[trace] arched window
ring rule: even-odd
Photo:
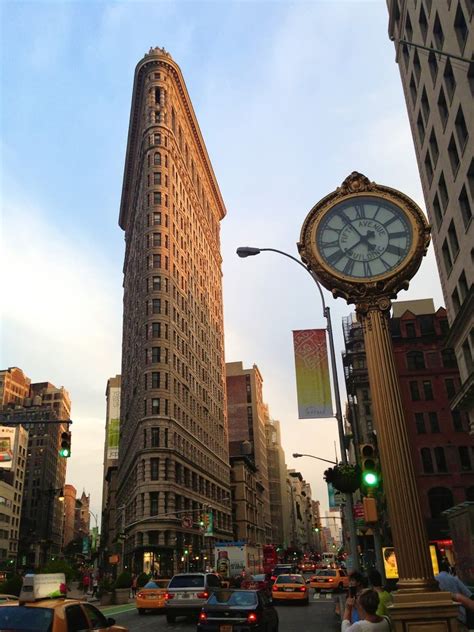
[[[428,490],[428,497],[431,515],[432,518],[436,518],[440,517],[442,512],[448,509],[454,505],[454,502],[452,492],[448,488],[440,487],[436,487]]]
[[[432,458],[431,452],[429,448],[422,448],[421,451],[421,456],[423,469],[424,473],[433,473],[434,471],[433,463]]]
[[[157,165],[161,165],[161,155],[159,152],[155,152],[154,157],[154,164]]]
[[[411,351],[407,353],[407,368],[410,370],[425,369],[425,363],[424,356],[423,352],[419,351]]]

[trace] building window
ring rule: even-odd
[[[157,314],[161,313],[161,300],[159,299],[152,299],[152,312],[153,314]]]
[[[459,207],[463,221],[465,229],[469,226],[472,218],[472,211],[470,203],[467,194],[465,186],[463,186],[459,197]]]
[[[456,83],[451,63],[448,57],[445,66],[444,75],[443,73],[446,89],[450,101],[451,103],[456,89]]]
[[[473,371],[474,367],[473,357],[469,343],[467,338],[462,345],[462,351],[466,369],[469,374]],[[471,339],[473,335],[471,330]]]
[[[154,161],[153,159],[154,165],[161,165],[161,153],[157,152],[155,152],[154,155]]]
[[[438,189],[443,210],[445,211],[447,207],[449,202],[449,198],[447,188],[445,181],[444,175],[445,174],[441,173],[440,176],[438,183]]]
[[[464,14],[460,4],[458,4],[455,18],[454,22],[454,26],[456,35],[461,53],[463,53],[468,36],[468,28]]]
[[[415,413],[415,423],[417,434],[425,434],[426,432],[424,417],[424,413]]]
[[[420,399],[420,395],[419,391],[418,382],[416,381],[410,381],[409,383],[411,398],[412,401],[419,401]]]
[[[158,398],[152,398],[151,403],[152,401],[152,414],[155,415],[159,415],[160,413],[160,399]]]
[[[423,5],[421,5],[420,12],[419,20],[419,24],[424,44],[425,42],[426,44],[426,38],[427,34],[428,24],[426,16]]]
[[[152,347],[152,363],[159,363],[160,361],[161,352],[161,348],[159,347]]]
[[[161,205],[162,201],[162,199],[161,192],[156,192],[156,190],[153,194],[153,198],[155,206],[156,205]]]
[[[472,160],[471,161],[470,166],[467,175],[467,180],[469,189],[471,194],[471,198],[474,199],[474,159]],[[474,66],[474,62],[472,65]]]
[[[153,177],[154,175],[154,179],[153,181],[154,185],[161,185],[162,181],[161,178],[161,172],[154,172]]]
[[[444,41],[444,35],[439,18],[438,14],[436,14],[433,27],[433,33],[436,47],[439,51],[443,49]]]
[[[434,399],[433,395],[432,384],[430,380],[425,380],[424,382],[423,380],[423,385],[424,399],[427,400],[432,400]]]
[[[444,129],[446,125],[448,119],[449,113],[443,88],[441,88],[438,100],[438,108],[441,121]]]
[[[447,275],[449,275],[453,267],[451,255],[449,248],[447,239],[445,239],[442,246],[442,251],[443,259]]]
[[[462,154],[467,143],[469,135],[467,127],[461,106],[460,105],[455,121],[455,128],[458,140],[459,146],[461,149]]]
[[[161,134],[159,133],[155,133],[154,136],[154,144],[159,145],[161,145]]]
[[[463,270],[459,277],[458,286],[460,295],[461,303],[465,303],[464,302],[467,297],[468,293],[468,286],[465,271]]]
[[[435,333],[434,320],[433,315],[423,315],[419,317],[420,326],[420,330],[422,335],[429,335]]]
[[[460,465],[462,471],[472,471],[471,456],[471,448],[464,446],[459,446],[458,448]]]
[[[440,431],[438,416],[436,412],[429,412],[428,414],[430,426],[430,429],[431,433],[439,433]]]
[[[149,494],[150,506],[150,516],[155,516],[158,514],[159,508],[159,492],[150,492]]]
[[[430,187],[433,179],[433,169],[430,156],[428,150],[427,150],[424,163],[426,175]]]
[[[424,473],[434,473],[434,469],[433,464],[431,452],[429,448],[422,448],[420,454],[421,454],[422,466]]]
[[[453,495],[450,489],[441,487],[438,487],[428,490],[428,499],[432,518],[441,518],[442,512],[452,507],[454,503]]]
[[[438,65],[436,57],[436,55],[431,51],[428,56],[428,63],[432,80],[433,81],[433,85],[435,85],[438,72]]]
[[[150,461],[150,480],[154,481],[159,480],[159,458],[151,458]]]
[[[161,255],[159,254],[153,254],[152,257],[152,267],[155,268],[161,268]]]
[[[409,86],[410,86],[410,92],[413,103],[413,106],[415,106],[417,97],[417,90],[414,75],[412,75],[411,78]]]
[[[442,472],[447,472],[447,466],[444,449],[443,447],[435,447],[434,450],[435,459],[437,471],[441,473]]]
[[[405,24],[405,28],[406,38],[410,43],[412,40],[413,34],[413,30],[410,17],[407,13]]]
[[[160,291],[161,289],[161,276],[153,276],[152,281],[152,287],[153,291]]]
[[[452,134],[448,148],[448,153],[450,160],[453,176],[455,177],[459,168],[460,161],[454,137]]]
[[[161,233],[153,233],[152,241],[153,247],[161,247],[162,243]]]
[[[455,380],[451,378],[447,378],[446,380],[445,378],[445,386],[448,399],[452,399],[455,396],[456,392],[455,384]]]
[[[417,370],[425,368],[425,363],[424,356],[423,352],[419,351],[411,351],[406,354],[407,362],[407,368],[410,370]]]
[[[161,212],[154,212],[153,215],[153,225],[161,225]]]
[[[417,120],[417,128],[420,141],[420,145],[423,145],[425,135],[425,131],[423,119],[421,113],[422,112],[419,112]]]
[[[453,427],[455,432],[464,432],[465,430],[463,422],[463,418],[460,412],[461,411],[454,410],[452,412],[451,410],[451,415],[453,423]]]
[[[451,298],[453,309],[456,315],[460,311],[461,304],[457,287],[455,287],[451,295]]]
[[[151,375],[152,379],[151,384],[151,388],[155,389],[160,387],[160,373],[158,372],[152,372]]]
[[[427,97],[426,90],[423,88],[422,96],[421,101],[421,109],[422,109],[425,122],[426,127],[428,124],[429,117],[430,113],[429,102]]]
[[[405,323],[405,327],[406,337],[409,338],[415,338],[416,336],[416,330],[414,321],[410,321]]]
[[[457,257],[459,250],[459,244],[457,236],[456,228],[453,220],[451,220],[448,230],[448,236],[450,247],[451,253],[454,261]]]
[[[161,336],[161,323],[159,322],[153,322],[152,325],[152,338],[160,338]]]
[[[419,83],[421,74],[421,67],[418,54],[418,51],[415,49],[413,64],[413,68],[414,70],[417,83]]]
[[[160,428],[156,427],[152,427],[151,430],[151,447],[160,447]]]
[[[429,142],[433,164],[436,166],[438,159],[439,155],[439,151],[435,133],[434,128],[431,133]]]

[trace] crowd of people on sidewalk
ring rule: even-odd
[[[349,592],[342,615],[341,632],[391,632],[390,612],[389,607],[392,602],[391,591],[384,587],[380,573],[373,568],[367,576],[357,571],[353,571],[349,576]],[[435,576],[441,591],[451,592],[452,600],[459,604],[459,610],[458,619],[460,632],[474,629],[474,595],[470,590],[460,579],[451,573],[448,563],[440,562],[440,573]]]

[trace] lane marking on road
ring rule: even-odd
[[[120,614],[134,610],[136,610],[136,606],[133,604],[123,604],[125,605],[115,606],[109,606],[100,608],[100,610],[108,615]]]
[[[327,593],[323,594],[319,593],[315,593],[313,597],[314,600],[321,600],[324,598],[327,600],[332,600],[333,596],[331,593]]]

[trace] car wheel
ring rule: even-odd
[[[140,615],[144,615],[145,613],[145,609],[139,608],[138,610],[138,614]]]
[[[172,624],[174,624],[175,623],[176,617],[175,615],[167,614],[166,617],[167,623]]]

